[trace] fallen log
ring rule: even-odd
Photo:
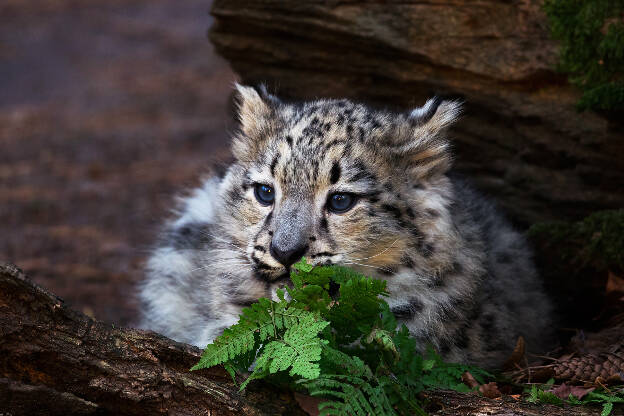
[[[188,369],[198,361],[201,351],[196,347],[175,342],[154,332],[120,328],[94,320],[67,307],[62,300],[31,282],[13,265],[0,266],[0,413],[15,415],[83,414],[148,415],[166,414],[185,415],[255,415],[282,414],[305,415],[291,393],[277,391],[266,385],[257,384],[248,391],[240,393],[228,374],[220,367],[193,372]]]
[[[31,282],[16,266],[0,264],[0,415],[158,415],[306,415],[292,393],[278,390],[266,383],[254,383],[244,392],[240,393],[227,373],[220,367],[194,372],[188,370],[200,357],[200,349],[176,342],[153,332],[123,328],[97,321],[71,309],[59,298]],[[442,391],[426,392],[429,413],[437,415],[588,415],[596,413],[596,409],[563,408],[547,405],[534,405],[509,398],[493,400],[476,395]]]

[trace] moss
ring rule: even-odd
[[[583,220],[575,223],[565,223],[561,222],[534,224],[529,231],[530,238],[552,248],[556,248],[552,253],[556,253],[552,261],[562,262],[579,267],[589,266],[597,270],[610,270],[618,272],[624,271],[624,209],[616,210],[602,211],[592,214]]]
[[[624,11],[624,0],[546,0],[543,7],[549,20],[552,36],[561,42],[558,70],[569,75],[570,82],[582,89],[583,95],[579,103],[579,109],[615,111],[624,110],[624,21],[621,16]]]

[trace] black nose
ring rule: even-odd
[[[270,248],[270,252],[273,257],[287,268],[296,262],[300,260],[307,250],[308,246],[306,245],[300,246],[290,249],[285,250],[278,247],[271,242]]]

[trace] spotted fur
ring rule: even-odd
[[[374,110],[347,100],[321,100],[297,104],[284,103],[264,90],[237,85],[240,125],[232,146],[235,161],[221,179],[211,178],[182,201],[177,217],[167,225],[163,239],[147,263],[147,277],[141,289],[145,326],[176,339],[204,347],[225,328],[236,322],[242,307],[261,297],[274,297],[275,289],[286,283],[288,268],[276,260],[271,246],[298,247],[313,264],[341,264],[388,281],[390,306],[423,348],[430,342],[446,359],[491,367],[500,365],[513,349],[518,336],[523,335],[530,349],[540,350],[548,338],[551,308],[539,283],[524,239],[505,222],[492,206],[460,180],[448,175],[451,159],[444,131],[460,114],[459,102],[431,99],[421,108],[402,114]],[[352,209],[340,215],[327,210],[328,194],[345,191],[358,197]],[[256,200],[254,190],[257,183],[273,186],[276,201],[265,207]]]

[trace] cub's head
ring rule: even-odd
[[[443,130],[459,115],[460,103],[431,99],[422,107],[406,113],[376,111],[347,100],[321,100],[298,104],[285,104],[261,88],[237,86],[240,128],[233,140],[233,153],[236,161],[229,170],[222,187],[223,212],[228,212],[221,219],[224,230],[237,246],[244,247],[258,277],[272,282],[287,275],[289,267],[305,255],[313,264],[343,264],[359,269],[368,275],[391,274],[403,265],[440,268],[436,255],[438,238],[448,231],[447,194],[449,188],[445,173],[450,165],[449,145],[442,135]]]

